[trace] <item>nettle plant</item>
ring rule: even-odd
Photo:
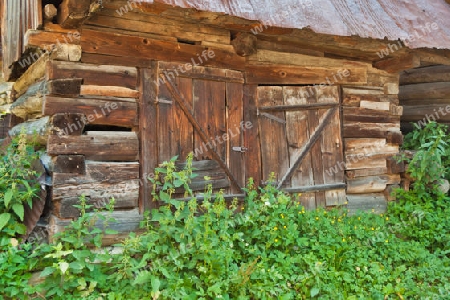
[[[20,135],[12,139],[1,158],[0,173],[0,237],[8,236],[12,237],[26,233],[26,228],[22,223],[24,219],[24,206],[27,205],[31,207],[33,198],[37,196],[40,186],[37,179],[39,175],[32,167],[33,162],[39,159],[40,152],[35,150],[34,145],[27,143],[26,134],[22,131]]]
[[[415,180],[413,188],[418,197],[421,198],[431,195],[439,194],[441,192],[435,187],[444,179],[450,179],[450,138],[447,133],[447,126],[434,122],[430,122],[423,128],[414,123],[415,130],[407,134],[403,145],[404,149],[416,151],[411,159],[405,159],[409,164],[408,171]]]

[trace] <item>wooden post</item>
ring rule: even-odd
[[[140,152],[140,176],[141,180],[140,191],[139,209],[141,213],[156,206],[156,203],[151,200],[151,190],[152,186],[148,183],[147,177],[154,172],[154,169],[157,165],[158,161],[157,124],[158,124],[157,115],[157,99],[159,91],[159,86],[157,85],[158,75],[158,70],[159,66],[157,61],[151,61],[151,69],[141,69],[139,72],[140,101],[139,102],[139,130]]]

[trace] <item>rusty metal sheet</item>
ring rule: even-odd
[[[430,48],[450,49],[450,5],[444,0],[306,0],[156,0],[142,0],[149,3],[157,2],[182,7],[214,12],[219,12],[252,20],[257,20],[266,25],[290,28],[303,28],[308,27],[318,33],[346,36],[356,35],[362,37],[396,40],[401,39],[411,48],[425,47]]]

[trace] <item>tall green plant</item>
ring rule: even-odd
[[[5,154],[1,157],[0,174],[0,237],[13,236],[26,233],[26,228],[22,223],[24,219],[24,204],[32,206],[32,200],[37,194],[40,188],[37,179],[39,175],[32,167],[33,162],[39,158],[40,152],[35,150],[32,144],[27,143],[25,132],[21,132],[19,136],[12,139],[12,141],[5,151]]]
[[[413,187],[418,196],[422,198],[428,195],[438,194],[440,190],[435,187],[443,178],[450,179],[450,149],[449,145],[450,141],[446,126],[435,122],[429,122],[423,129],[414,123],[415,130],[405,136],[405,141],[403,147],[405,149],[416,151],[411,159],[408,159],[409,165],[408,171],[415,180]]]

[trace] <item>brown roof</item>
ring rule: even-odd
[[[308,27],[318,33],[346,36],[356,35],[362,37],[396,40],[401,39],[411,48],[417,48],[424,47],[431,48],[450,49],[450,5],[444,0],[311,0],[154,0],[157,2],[187,8],[194,8],[205,11],[219,12],[252,20],[257,20],[266,25],[289,28],[303,28]],[[137,3],[154,2],[153,0],[144,0]]]

